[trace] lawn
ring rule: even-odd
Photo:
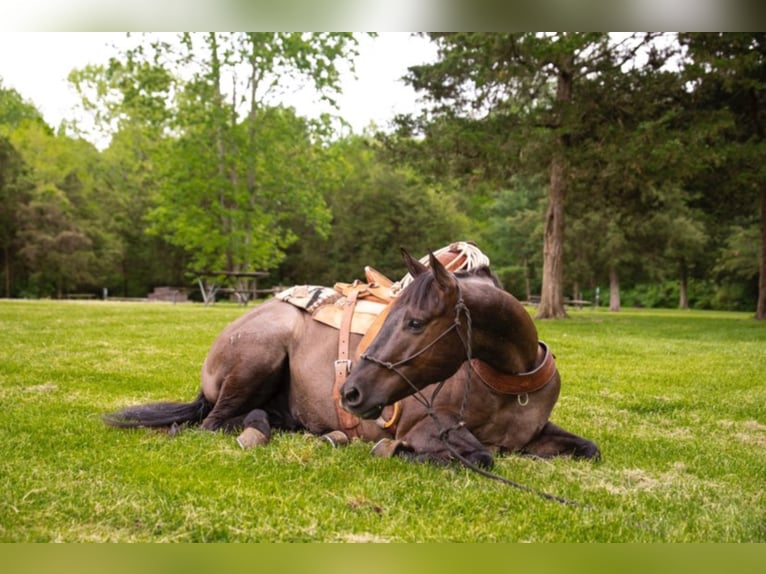
[[[766,542],[766,325],[739,313],[626,310],[618,314],[589,310],[573,312],[569,321],[537,322],[542,337],[554,351],[563,380],[562,395],[551,420],[600,444],[604,459],[596,464],[565,459],[548,461],[509,456],[498,459],[494,471],[517,482],[583,503],[582,507],[564,506],[487,479],[457,466],[445,468],[369,456],[370,444],[356,442],[344,449],[333,449],[311,435],[278,433],[267,447],[243,452],[230,435],[188,430],[173,437],[154,431],[128,431],[104,427],[99,415],[130,404],[160,400],[192,400],[198,389],[198,372],[211,342],[226,324],[244,312],[243,307],[99,302],[0,301],[0,480],[0,542],[69,541],[303,541]]]

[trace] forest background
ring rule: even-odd
[[[593,300],[598,292],[613,311],[628,305],[746,310],[766,319],[766,150],[764,143],[766,88],[766,33],[612,34],[596,33],[428,34],[439,50],[436,61],[411,67],[404,79],[424,96],[421,113],[396,116],[388,128],[353,134],[332,114],[311,120],[268,100],[269,91],[288,78],[308,82],[330,103],[340,90],[339,66],[354,61],[358,36],[351,34],[253,33],[191,33],[169,42],[148,33],[109,61],[71,71],[70,81],[82,97],[82,107],[109,139],[103,150],[85,140],[74,122],[49,127],[31,101],[0,81],[0,297],[62,297],[86,293],[142,298],[157,285],[184,286],[194,293],[194,270],[269,271],[261,286],[349,281],[360,276],[366,263],[396,278],[403,273],[398,246],[419,254],[458,239],[474,239],[489,256],[507,289],[526,301],[540,294],[540,317],[564,316],[564,297]]]

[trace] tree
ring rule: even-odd
[[[576,87],[582,79],[596,77],[606,84],[653,36],[632,36],[621,41],[612,41],[607,34],[560,33],[556,34],[488,34],[458,33],[430,35],[439,47],[439,62],[412,67],[407,79],[415,88],[426,92],[430,98],[442,106],[434,110],[435,114],[460,113],[473,117],[493,118],[493,125],[500,118],[504,119],[507,133],[515,132],[516,144],[513,148],[519,156],[548,157],[548,198],[544,221],[542,294],[537,317],[542,318],[566,317],[563,302],[563,280],[564,214],[570,178],[571,137],[581,128],[582,117],[576,105]],[[512,155],[506,161],[516,161]]]
[[[727,175],[720,188],[706,190],[708,195],[719,196],[725,188],[730,205],[744,205],[753,216],[751,220],[760,222],[760,244],[758,260],[759,278],[756,312],[756,319],[766,320],[766,160],[766,59],[766,33],[691,33],[680,35],[681,44],[687,48],[686,72],[695,97],[694,102],[700,111],[712,108],[728,112],[733,122],[732,128],[726,135],[726,140],[719,143],[719,151],[724,155],[723,170]]]
[[[534,179],[512,178],[510,187],[500,191],[488,207],[488,224],[482,246],[487,245],[486,251],[493,263],[493,269],[501,279],[506,289],[513,293],[523,293],[526,301],[531,301],[533,294],[539,293],[539,282],[536,278],[542,266],[541,252],[539,248],[543,238],[543,201],[545,197],[544,185]]]
[[[337,281],[350,281],[363,278],[363,265],[371,265],[396,281],[405,274],[398,247],[404,247],[412,253],[427,253],[464,237],[469,224],[449,193],[445,193],[438,185],[426,182],[410,168],[390,164],[375,141],[360,137],[351,137],[332,144],[330,150],[339,161],[337,184],[326,190],[326,201],[333,215],[329,235],[323,239],[308,229],[301,232],[303,240],[290,249],[288,258],[280,269],[281,277],[287,282],[331,284]]]
[[[322,198],[322,143],[327,125],[310,123],[270,103],[269,97],[287,80],[310,82],[322,98],[332,101],[339,88],[339,65],[354,58],[356,41],[352,34],[252,33],[181,34],[175,41],[162,42],[151,36],[108,65],[86,70],[87,90],[98,95],[87,103],[111,123],[124,123],[128,119],[158,130],[150,133],[168,139],[168,145],[153,159],[159,178],[150,217],[152,231],[189,253],[189,268],[233,271],[275,267],[283,258],[285,248],[298,238],[288,224],[302,218],[322,235],[328,228],[329,214]]]
[[[17,92],[0,88],[0,136],[3,160],[1,184],[3,230],[2,234],[4,289],[6,295],[22,293],[61,296],[64,292],[81,286],[90,287],[102,284],[104,269],[109,266],[112,238],[103,226],[110,215],[101,209],[101,200],[105,199],[99,178],[100,158],[94,147],[85,141],[71,138],[64,133],[55,134],[32,104],[26,103]]]
[[[29,189],[26,201],[18,205],[18,227],[17,236],[18,252],[29,272],[30,283],[27,289],[34,294],[60,296],[80,286],[94,287],[102,284],[103,268],[110,266],[111,238],[104,230],[109,214],[101,210],[99,203],[101,183],[96,176],[100,171],[98,153],[92,145],[82,140],[73,140],[65,136],[53,136],[47,126],[27,122],[11,133],[11,141],[28,166],[27,179]]]
[[[688,274],[706,242],[705,230],[698,211],[690,206],[692,196],[686,190],[689,181],[705,167],[709,158],[706,130],[712,130],[711,125],[701,128],[687,110],[688,102],[679,71],[667,67],[668,58],[675,52],[669,43],[663,53],[650,50],[647,64],[627,69],[605,82],[599,77],[585,79],[580,83],[578,109],[588,119],[572,138],[577,151],[571,157],[573,178],[569,216],[573,221],[571,238],[579,250],[589,251],[592,273],[601,278],[607,277],[610,285],[610,310],[617,311],[620,307],[620,275],[624,273],[632,280],[643,277],[656,280],[671,272],[680,280],[680,307],[688,306]]]
[[[24,205],[28,200],[29,185],[24,178],[27,168],[23,159],[7,137],[0,135],[0,249],[2,253],[2,272],[3,280],[2,287],[5,298],[12,296],[13,274],[13,269],[17,259],[18,236],[20,224],[19,215],[20,206]]]

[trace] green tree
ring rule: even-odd
[[[506,289],[513,293],[523,294],[526,301],[531,301],[534,294],[539,293],[539,271],[542,266],[540,245],[543,237],[543,202],[545,198],[545,186],[534,179],[512,178],[512,187],[500,191],[488,207],[488,225],[481,244],[487,246],[486,250],[492,262],[493,270],[499,275]]]
[[[707,164],[707,138],[687,111],[688,103],[680,73],[667,67],[668,58],[674,53],[672,47],[664,52],[649,51],[647,64],[625,70],[604,82],[601,78],[583,79],[576,104],[587,120],[572,138],[577,151],[571,157],[573,176],[569,213],[572,236],[567,251],[572,259],[579,262],[579,273],[592,273],[594,279],[607,278],[610,286],[610,310],[620,310],[620,276],[624,274],[631,280],[642,278],[652,280],[663,279],[666,273],[673,273],[680,282],[680,307],[687,307],[689,271],[699,256],[706,241],[705,229],[698,212],[691,208],[685,186]],[[580,251],[587,253],[590,269],[585,263]]]
[[[165,57],[170,46],[152,37],[141,37],[133,48],[103,64],[93,64],[71,72],[68,79],[80,96],[82,110],[91,114],[95,122],[96,138],[109,140],[109,144],[102,154],[104,188],[100,203],[110,215],[103,228],[114,238],[112,263],[106,282],[111,293],[120,293],[124,296],[142,296],[155,285],[177,285],[183,282],[186,259],[181,248],[173,246],[161,236],[147,234],[147,215],[159,197],[164,159],[173,140],[175,107],[174,98],[179,86],[174,67]]]
[[[104,269],[110,266],[111,238],[103,226],[110,215],[100,208],[101,189],[98,177],[100,159],[97,150],[87,142],[51,134],[49,129],[36,123],[26,123],[11,133],[11,141],[29,167],[28,174],[29,192],[27,201],[18,207],[18,251],[29,271],[30,277],[29,291],[42,295],[60,296],[79,287],[94,288],[102,284]]]
[[[27,169],[23,159],[7,137],[0,135],[0,248],[2,255],[2,272],[3,280],[2,287],[5,298],[11,297],[14,281],[14,268],[18,266],[18,249],[20,221],[20,208],[29,201],[29,185],[24,176]]]
[[[493,126],[505,125],[506,133],[514,133],[516,145],[508,146],[520,158],[532,156],[548,158],[548,199],[544,219],[542,295],[538,318],[566,317],[563,302],[563,281],[564,217],[567,193],[571,178],[572,137],[581,129],[583,118],[577,106],[576,87],[583,79],[597,77],[607,84],[652,36],[633,36],[622,41],[614,41],[606,34],[559,33],[555,34],[499,34],[457,33],[430,35],[439,46],[439,61],[411,68],[408,80],[415,88],[426,92],[430,98],[442,106],[434,110],[435,114],[456,113],[476,118],[490,118]],[[506,161],[517,161],[513,154]]]
[[[100,179],[100,156],[93,146],[82,140],[70,138],[63,131],[55,135],[32,104],[27,103],[15,90],[0,88],[0,137],[3,141],[3,230],[2,234],[4,287],[5,294],[31,293],[61,295],[67,291],[83,287],[90,288],[102,284],[105,269],[109,267],[112,238],[104,228],[110,214],[101,209],[101,202],[105,199]]]
[[[434,183],[428,182],[410,168],[391,165],[376,141],[360,137],[352,137],[333,143],[329,151],[336,157],[337,184],[325,191],[326,201],[333,215],[329,235],[324,239],[308,228],[301,232],[302,240],[289,249],[289,256],[280,268],[280,276],[283,282],[332,284],[337,281],[350,281],[363,278],[363,265],[371,265],[396,281],[406,273],[398,249],[403,246],[412,253],[424,254],[460,239],[465,239],[470,226],[453,195]]]
[[[107,63],[75,71],[69,76],[82,95],[84,108],[92,112],[100,128],[114,137],[108,153],[110,187],[132,196],[130,205],[116,205],[125,216],[117,229],[122,240],[123,278],[130,260],[148,249],[161,247],[164,241],[172,246],[170,254],[183,252],[186,268],[234,271],[273,267],[283,259],[285,248],[298,238],[293,226],[304,225],[322,235],[328,231],[330,215],[323,198],[324,187],[331,185],[332,173],[326,175],[325,141],[330,119],[311,123],[272,103],[284,82],[309,82],[321,97],[332,102],[339,89],[339,64],[352,64],[357,40],[349,34],[257,33],[190,33],[173,38],[145,35],[138,37],[134,46]],[[128,229],[130,222],[144,221],[155,242]]]
[[[738,217],[731,217],[731,211],[750,214],[750,222],[760,225],[759,253],[758,258],[759,278],[756,309],[756,319],[766,320],[766,33],[690,33],[680,35],[681,44],[687,49],[686,72],[694,95],[693,104],[702,113],[712,110],[726,112],[733,125],[717,143],[718,152],[722,157],[718,165],[721,177],[717,178],[717,185],[699,191],[707,197],[702,201],[720,214],[725,213],[711,204],[720,203],[721,194],[726,194],[729,220],[736,226]]]
[[[277,110],[268,100],[286,79],[310,82],[320,95],[331,102],[339,89],[339,64],[354,58],[356,41],[351,34],[251,33],[180,34],[176,42],[161,42],[150,36],[143,38],[139,45],[105,67],[92,68],[85,75],[87,92],[98,95],[87,104],[112,123],[139,118],[139,125],[162,128],[152,134],[171,140],[154,162],[159,178],[150,218],[152,231],[188,253],[189,267],[232,271],[273,267],[283,259],[285,248],[298,238],[288,224],[301,218],[321,234],[326,232],[330,216],[322,199],[322,154],[318,151],[326,126],[309,124],[289,110]]]

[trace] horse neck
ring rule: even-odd
[[[472,322],[472,335],[471,340],[472,356],[488,363],[500,371],[512,374],[532,370],[536,364],[538,349],[538,339],[536,327],[528,313],[517,299],[505,291],[485,283],[463,282],[461,286],[465,303],[471,314]]]

